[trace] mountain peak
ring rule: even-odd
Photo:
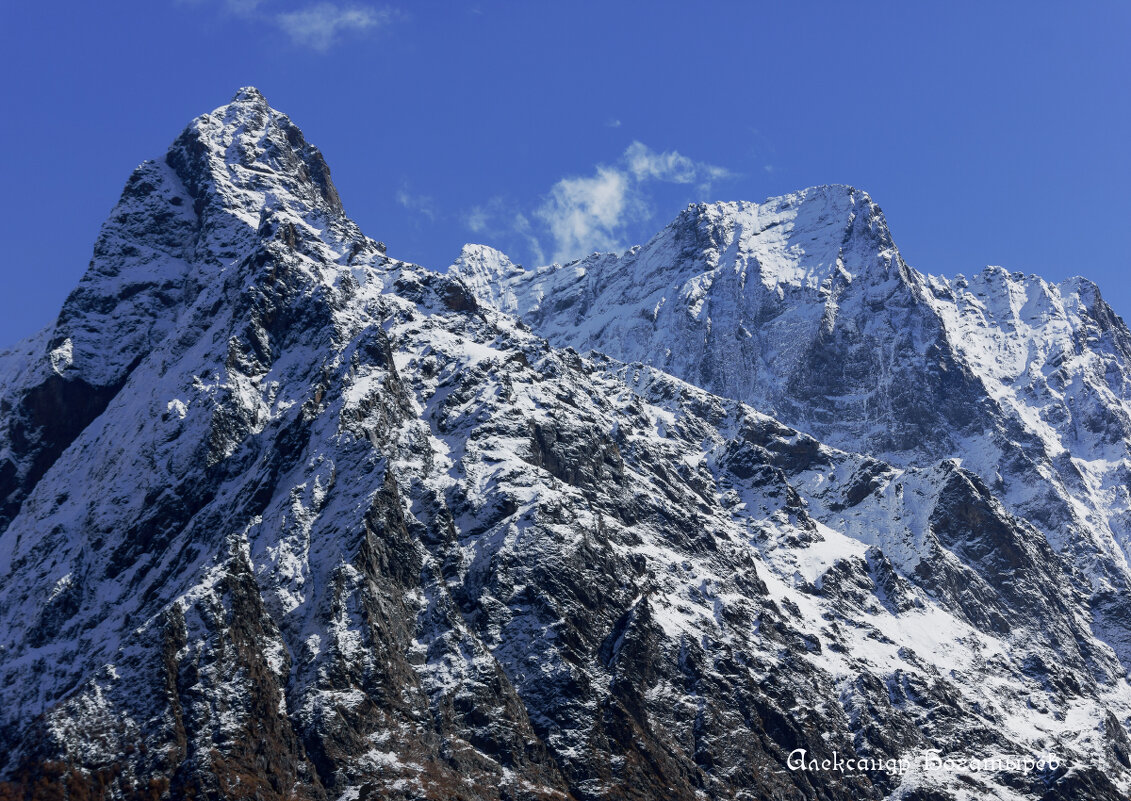
[[[779,196],[771,196],[760,202],[742,201],[720,201],[691,203],[679,218],[703,219],[733,218],[754,209],[760,209],[764,214],[793,212],[800,215],[803,209],[810,211],[822,210],[829,216],[841,215],[845,217],[862,213],[869,217],[874,216],[882,217],[882,211],[867,192],[849,185],[837,184],[826,184],[813,186]]]
[[[197,214],[210,206],[232,213],[257,227],[263,210],[285,205],[305,218],[312,212],[330,220],[344,217],[341,201],[330,177],[330,170],[318,148],[308,143],[302,132],[287,115],[272,108],[255,87],[244,87],[238,91],[231,102],[193,120],[171,147],[165,158],[192,195]]]
[[[477,297],[487,299],[501,310],[513,313],[517,308],[515,295],[507,287],[508,280],[521,276],[524,272],[522,267],[514,264],[507,255],[496,249],[486,245],[469,243],[464,245],[459,256],[449,268],[450,272],[459,276]]]
[[[189,307],[196,292],[233,265],[260,253],[273,239],[329,263],[345,258],[352,264],[377,253],[376,243],[366,239],[344,212],[324,158],[286,114],[272,108],[257,89],[245,86],[226,104],[193,119],[171,145],[163,159],[145,161],[134,171],[100,234],[89,269],[60,312],[49,345],[68,352],[67,370],[95,386],[117,386],[132,369],[131,365],[169,330],[178,311]]]
[[[667,260],[685,263],[694,270],[713,270],[725,263],[752,265],[764,286],[771,291],[790,286],[817,289],[838,273],[850,277],[877,264],[886,269],[892,264],[897,251],[880,208],[866,192],[846,185],[833,184],[812,187],[757,203],[745,201],[692,204],[644,249],[660,249],[668,252]]]
[[[268,106],[267,102],[263,94],[255,86],[244,86],[238,90],[231,101],[233,104],[238,103],[250,104]]]
[[[471,264],[494,265],[509,268],[517,268],[508,256],[499,250],[487,245],[472,243],[467,243],[461,249],[457,262]]]

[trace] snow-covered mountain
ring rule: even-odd
[[[491,250],[469,246],[451,275],[396,261],[346,217],[321,154],[252,88],[192,122],[161,160],[140,165],[100,234],[91,267],[50,328],[0,356],[0,798],[515,799],[1122,799],[1131,788],[1131,697],[1115,613],[1095,617],[1105,569],[1119,582],[1115,466],[1096,484],[1101,457],[1118,462],[1122,420],[1103,410],[1120,394],[1126,331],[1089,286],[1052,288],[992,274],[981,283],[925,279],[903,265],[871,201],[844,188],[815,190],[768,204],[693,208],[645,248],[526,275]],[[1021,304],[1006,328],[994,287],[1032,286],[1040,321]],[[933,757],[1006,760],[988,769],[934,764]],[[1070,497],[1065,464],[1077,464],[1090,496]],[[926,386],[869,385],[880,367]],[[1075,527],[1102,513],[1104,525],[1085,538]],[[1056,397],[1072,417],[1025,410],[1053,408]],[[1040,360],[1018,343],[1041,340]],[[800,750],[819,767],[796,768]],[[816,370],[819,343],[832,361]],[[1003,353],[989,368],[976,354]]]
[[[980,476],[1011,512],[1027,519],[1086,576],[1097,617],[1094,624],[1131,670],[1131,493],[1131,334],[1088,280],[1076,277],[1058,285],[993,266],[971,279],[924,276],[902,261],[880,209],[864,192],[845,186],[823,186],[759,203],[717,203],[690,207],[645,246],[525,272],[487,247],[468,245],[452,268],[479,296],[524,319],[552,343],[652,365],[719,395],[741,400],[827,443],[906,467],[923,467],[951,457]]]

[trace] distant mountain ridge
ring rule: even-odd
[[[715,799],[1123,799],[1131,789],[1131,685],[1127,681],[1120,494],[1126,329],[1084,282],[1058,288],[988,272],[985,284],[924,278],[901,261],[877,207],[860,191],[827,186],[766,203],[693,206],[644,247],[526,273],[484,246],[469,246],[447,275],[393,259],[346,216],[324,160],[292,121],[247,87],[228,104],[192,121],[163,158],[137,167],[98,237],[91,266],[51,327],[0,356],[0,798],[660,801]],[[936,757],[1006,760],[1000,770],[927,769]],[[797,768],[799,753],[811,760],[864,759],[869,767],[845,771]]]

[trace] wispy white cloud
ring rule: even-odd
[[[611,118],[605,122],[606,127],[613,128],[617,128],[621,127],[622,123],[620,119]]]
[[[485,244],[493,244],[501,249],[524,248],[537,264],[545,264],[545,252],[549,251],[554,261],[566,262],[596,251],[622,249],[633,225],[648,220],[653,212],[650,204],[649,185],[657,183],[695,185],[694,193],[701,197],[709,194],[713,182],[737,177],[727,169],[691,159],[675,151],[658,152],[635,140],[614,164],[596,165],[593,175],[565,177],[555,183],[530,215],[524,213],[512,202],[502,197],[494,197],[464,213],[463,224]],[[551,244],[543,248],[543,238]]]
[[[613,249],[619,246],[621,230],[628,220],[641,215],[640,201],[634,191],[633,174],[616,168],[601,166],[593,177],[565,178],[557,182],[535,214],[548,228],[555,242],[554,260],[564,260],[597,250]]]
[[[554,240],[554,260],[564,261],[582,256],[595,250],[613,250],[623,247],[627,225],[651,217],[645,185],[650,182],[697,184],[697,194],[706,195],[714,182],[735,177],[728,169],[690,159],[676,151],[657,152],[637,140],[628,147],[617,164],[612,166],[599,165],[594,176],[564,178],[556,183],[535,214],[545,224]]]
[[[697,162],[675,151],[667,151],[658,153],[639,141],[634,141],[625,152],[624,159],[633,175],[638,181],[655,180],[680,184],[698,183],[700,195],[709,193],[713,183],[735,177],[732,172],[725,168],[701,162]]]
[[[513,223],[516,233],[523,238],[530,249],[531,254],[535,264],[540,265],[545,264],[545,256],[540,241],[534,232],[533,227],[527,217],[520,212],[516,212],[513,219]]]
[[[474,206],[463,214],[463,223],[472,233],[489,237],[498,237],[509,230],[509,223],[517,212],[517,208],[512,203],[502,196],[494,196],[482,204]]]
[[[224,6],[230,12],[241,16],[254,14],[264,2],[264,0],[224,0]]]
[[[487,232],[490,217],[488,212],[483,206],[476,206],[467,212],[464,218],[464,222],[467,228],[474,233],[478,234]]]
[[[530,257],[535,265],[545,264],[545,255],[541,242],[529,217],[520,211],[514,203],[501,196],[495,196],[482,205],[474,206],[463,215],[463,224],[484,244],[492,244],[506,251],[512,248],[520,248],[525,256]],[[510,255],[517,255],[518,250],[512,250]]]
[[[675,151],[657,153],[639,141],[633,141],[625,152],[624,158],[630,171],[637,180],[654,178],[679,183],[691,183],[697,174],[697,163]]]
[[[392,18],[392,12],[386,9],[377,9],[366,6],[340,6],[333,3],[323,2],[300,10],[277,14],[275,21],[294,43],[324,52],[330,49],[343,33],[373,30],[387,24]]]
[[[436,220],[436,210],[434,198],[428,195],[411,192],[407,183],[402,183],[396,197],[398,204],[405,208],[418,213],[430,220]]]
[[[210,7],[218,13],[276,27],[289,37],[294,44],[321,52],[329,51],[345,34],[375,31],[396,19],[403,18],[403,13],[366,4],[341,5],[325,1],[297,8],[287,11],[280,10],[277,0],[172,0],[178,5]]]

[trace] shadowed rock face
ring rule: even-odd
[[[43,382],[27,390],[14,408],[4,408],[8,426],[9,457],[0,468],[0,530],[5,529],[18,512],[24,498],[71,443],[104,409],[122,385],[100,387],[92,386],[80,378],[68,380],[56,374],[45,376]]]
[[[487,253],[466,282],[392,259],[345,216],[323,159],[288,119],[247,88],[228,105],[193,121],[162,161],[141,165],[101,233],[91,267],[50,330],[0,357],[0,480],[6,519],[0,538],[0,799],[782,799],[937,799],[1011,791],[1015,797],[1121,799],[1127,793],[1131,692],[1114,651],[1093,634],[1087,581],[1036,525],[1013,515],[993,484],[952,462],[913,464],[835,449],[739,402],[706,392],[653,366],[557,349],[516,320],[507,301],[484,293]],[[860,291],[861,308],[915,310],[915,289],[870,201],[848,190],[805,194],[795,220],[784,203],[763,228],[836,240],[822,259],[776,274],[764,319],[791,315],[791,282],[839,280],[837,253],[877,251],[886,289]],[[953,430],[984,432],[975,383],[936,323],[919,321],[917,345],[886,353],[884,336],[826,325],[789,358],[809,371],[808,384],[774,390],[795,403],[814,392],[813,417],[836,411],[831,388],[861,385],[885,358],[930,359],[939,391],[954,391]],[[791,756],[914,760],[931,749],[968,757],[1056,754],[1071,771],[898,775],[884,770],[792,771]],[[726,220],[700,209],[678,236],[682,255],[727,253]],[[916,444],[933,426],[912,388],[871,414],[893,416],[892,436]],[[723,376],[731,363],[722,358],[692,378]]]

